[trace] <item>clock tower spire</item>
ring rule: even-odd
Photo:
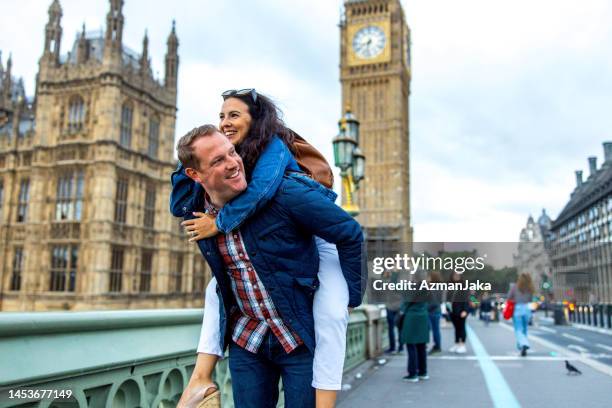
[[[340,77],[342,92],[342,107],[350,105],[360,122],[360,146],[367,158],[365,175],[356,197],[360,212],[358,219],[364,227],[369,242],[388,241],[411,244],[412,240],[412,230],[410,212],[409,153],[409,101],[411,76],[410,57],[410,32],[399,0],[347,0],[344,4],[344,12],[340,25],[341,42],[340,57]]]

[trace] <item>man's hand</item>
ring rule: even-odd
[[[462,318],[466,318],[467,316],[467,312],[465,311],[461,311],[460,316]]]
[[[192,212],[197,218],[184,221],[181,224],[190,236],[189,242],[193,242],[214,236],[219,233],[219,231],[216,226],[215,217],[209,214],[198,212]]]

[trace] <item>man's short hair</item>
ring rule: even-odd
[[[179,139],[177,146],[177,154],[180,161],[183,164],[184,168],[192,168],[199,169],[200,164],[198,158],[194,155],[193,143],[198,139],[202,137],[211,135],[215,133],[220,133],[217,127],[211,124],[206,124],[193,129]]]

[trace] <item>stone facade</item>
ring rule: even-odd
[[[514,265],[517,269],[517,273],[526,273],[530,275],[538,292],[543,289],[542,283],[552,281],[550,254],[550,229],[552,221],[543,208],[542,213],[536,223],[531,215],[528,218],[526,225],[521,231],[517,251],[513,258]]]
[[[123,0],[110,0],[105,33],[88,33],[84,27],[68,55],[60,55],[62,10],[58,0],[54,0],[49,9],[49,19],[45,28],[44,49],[40,59],[34,100],[27,100],[21,84],[12,77],[10,62],[2,73],[2,98],[0,102],[0,275],[0,310],[66,310],[185,307],[201,306],[207,273],[202,259],[187,241],[177,221],[168,212],[169,176],[176,164],[173,158],[175,128],[178,63],[178,41],[173,24],[167,43],[164,78],[160,82],[153,77],[148,54],[148,39],[145,33],[141,54],[131,51],[122,42],[124,19],[122,12]]]
[[[589,157],[589,177],[583,181],[583,171],[576,171],[576,186],[567,203],[551,227],[551,253],[554,293],[557,300],[574,300],[580,303],[612,303],[612,142],[604,142],[603,146],[604,154],[604,164],[597,169],[596,157]]]
[[[360,136],[359,145],[366,157],[365,177],[356,193],[356,202],[360,209],[358,220],[363,225],[369,243],[394,242],[409,243],[413,240],[410,213],[409,164],[409,101],[411,74],[410,51],[410,32],[399,0],[350,0],[345,2],[345,9],[340,24],[341,43],[340,56],[340,75],[342,90],[342,109],[350,108],[360,122]]]

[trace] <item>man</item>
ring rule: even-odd
[[[220,304],[219,332],[222,351],[229,345],[229,361],[235,406],[240,407],[275,407],[278,397],[278,379],[282,377],[285,394],[285,405],[291,407],[314,407],[314,391],[311,386],[314,345],[314,324],[312,312],[312,299],[317,288],[318,256],[313,236],[317,236],[336,244],[349,289],[349,307],[360,305],[364,286],[361,270],[361,246],[363,238],[359,224],[320,192],[321,186],[302,175],[286,174],[274,198],[267,206],[244,223],[239,229],[197,242],[217,281]],[[212,125],[205,125],[184,135],[178,143],[178,153],[186,174],[204,188],[197,189],[193,198],[195,206],[214,214],[247,187],[242,161],[229,140]],[[190,384],[211,371],[217,359],[215,355],[199,353]]]
[[[385,303],[387,315],[389,345],[389,349],[384,352],[388,354],[396,353],[398,354],[403,352],[403,345],[400,339],[401,330],[398,324],[400,319],[400,308],[402,303],[403,297],[402,293],[397,291],[386,291],[381,294],[376,294],[381,298],[376,300],[382,303]],[[399,278],[399,274],[398,271],[385,271],[382,276],[390,282],[397,283]],[[396,338],[395,334],[396,326],[398,330],[397,347],[396,349]]]

